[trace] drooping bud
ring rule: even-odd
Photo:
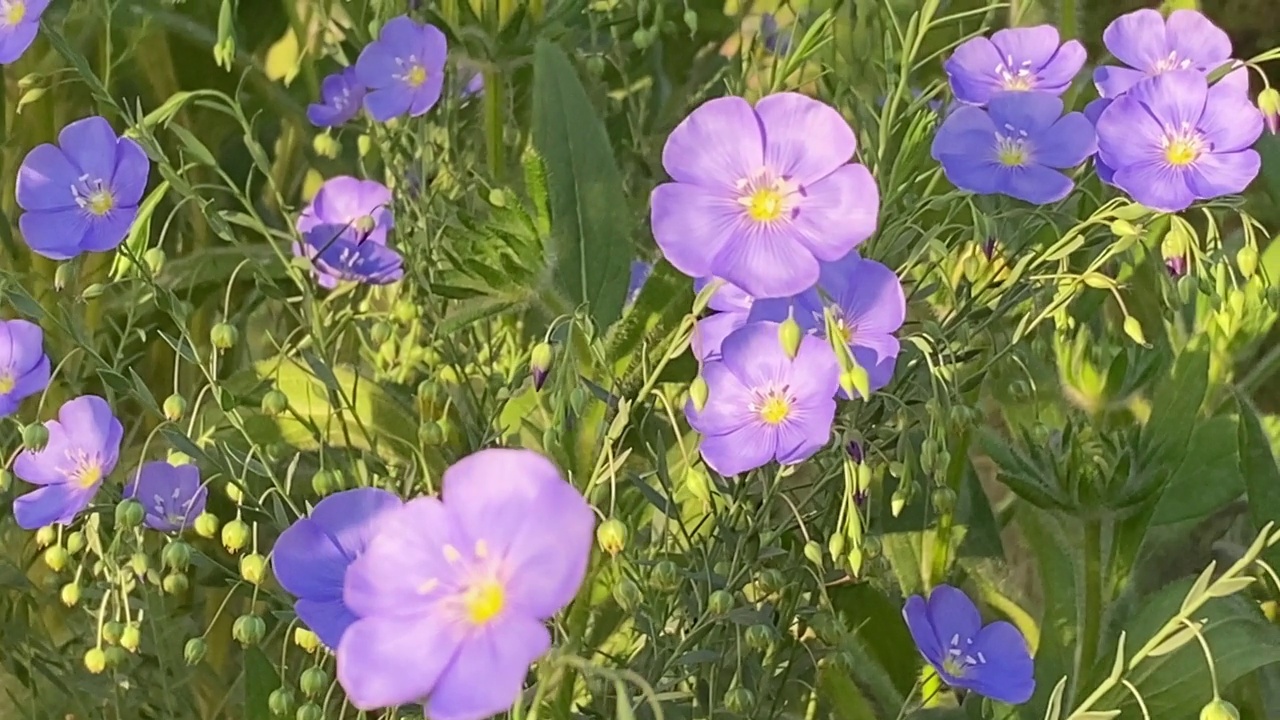
[[[312,631],[302,627],[295,627],[293,635],[293,642],[306,653],[313,653],[319,648],[320,644],[318,636]]]
[[[1273,88],[1268,87],[1259,94],[1258,101],[1258,106],[1263,115],[1265,124],[1270,133],[1274,135],[1280,133],[1280,92]]]
[[[130,652],[134,652],[139,648],[141,640],[141,635],[140,628],[137,624],[131,623],[125,626],[121,634],[119,644],[121,647]]]
[[[1257,250],[1255,246],[1247,244],[1242,247],[1237,253],[1236,258],[1237,265],[1243,278],[1247,280],[1251,278],[1257,270],[1259,259]]]
[[[191,554],[191,550],[190,546],[180,540],[176,540],[166,545],[162,552],[162,562],[164,566],[172,570],[179,571],[183,571],[189,566]]]
[[[1123,322],[1122,328],[1126,335],[1136,343],[1144,347],[1149,347],[1144,335],[1140,322],[1133,316],[1127,316]]]
[[[261,554],[253,553],[243,557],[240,562],[240,569],[241,575],[245,581],[253,585],[260,585],[265,575],[266,565],[265,559]]]
[[[642,595],[640,589],[636,583],[628,577],[622,577],[615,585],[613,589],[613,596],[619,607],[626,612],[632,612],[639,606],[642,600]]]
[[[84,654],[83,662],[87,670],[93,674],[99,674],[103,672],[107,665],[106,654],[101,648],[95,647],[90,649]]]
[[[725,590],[721,589],[713,592],[708,598],[708,611],[714,615],[724,615],[732,611],[736,603],[733,594]]]
[[[899,516],[909,501],[909,495],[905,488],[901,486],[892,494],[890,501],[891,514],[895,519]]]
[[[51,545],[56,538],[56,530],[51,524],[40,528],[36,533],[35,538],[37,546],[42,548]]]
[[[289,689],[281,687],[273,691],[268,698],[268,707],[274,716],[281,717],[287,717],[294,711],[295,703],[292,693]]]
[[[758,586],[764,592],[770,594],[778,592],[784,588],[786,584],[785,576],[778,570],[774,568],[768,568],[760,573],[758,580]]]
[[[997,239],[993,236],[989,236],[982,245],[982,251],[987,261],[991,261],[994,258],[997,245]]]
[[[704,378],[700,374],[692,380],[689,389],[689,398],[692,405],[695,410],[700,412],[706,405],[709,393],[709,388]]]
[[[955,491],[948,487],[942,486],[934,489],[931,495],[931,503],[934,509],[937,513],[945,515],[950,513],[954,510],[957,498]]]
[[[250,533],[250,529],[248,525],[239,518],[228,523],[222,528],[221,537],[223,546],[231,553],[236,553],[245,547],[249,538]]]
[[[754,692],[747,688],[740,686],[736,686],[728,691],[725,695],[723,700],[725,708],[732,712],[740,715],[749,716],[755,704],[756,698]]]
[[[70,556],[62,546],[53,546],[44,552],[44,560],[47,566],[56,573],[65,568]]]
[[[266,625],[263,619],[255,615],[242,615],[235,620],[232,627],[233,638],[243,646],[247,647],[259,643],[265,634]]]
[[[795,320],[793,313],[789,313],[788,318],[779,325],[778,334],[779,341],[787,356],[794,359],[798,353],[801,342],[803,338],[803,331]]]
[[[143,255],[143,260],[153,276],[159,274],[163,268],[167,259],[165,251],[163,249],[156,247],[147,250]]]
[[[1238,711],[1233,704],[1220,698],[1216,698],[1203,707],[1199,716],[1201,720],[1240,720],[1240,716]]]
[[[328,690],[330,683],[330,679],[328,675],[322,668],[313,666],[302,673],[299,682],[299,686],[304,694],[309,698],[314,698],[324,693]]]
[[[600,549],[614,557],[625,549],[629,535],[629,531],[626,525],[616,518],[610,518],[599,525],[596,530],[596,536]]]
[[[210,340],[214,348],[223,351],[228,350],[234,347],[238,341],[239,335],[237,328],[229,323],[221,322],[214,325],[210,332]]]
[[[288,398],[284,393],[276,389],[272,389],[266,393],[263,397],[261,405],[261,410],[263,414],[269,417],[274,417],[286,412],[288,405]]]
[[[142,522],[145,516],[145,510],[139,501],[132,499],[127,499],[120,502],[115,509],[115,521],[118,527],[131,528],[138,527]]]
[[[861,443],[855,440],[850,440],[845,447],[847,453],[853,462],[860,464],[864,462],[864,451]]]
[[[69,554],[74,555],[84,548],[86,542],[84,533],[79,531],[75,531],[66,536],[65,546]]]
[[[544,341],[533,347],[530,358],[530,370],[535,391],[540,391],[545,383],[553,361],[553,351],[551,345]]]
[[[197,637],[187,641],[184,647],[184,658],[188,665],[197,665],[203,660],[207,652],[207,643],[203,638]]]
[[[845,536],[842,532],[834,532],[828,539],[828,552],[834,558],[839,558],[844,552],[847,540]]]
[[[778,636],[777,632],[772,626],[763,624],[749,626],[745,634],[745,639],[748,646],[755,650],[763,652],[769,649],[775,642]]]
[[[111,646],[104,649],[107,667],[112,668],[118,667],[125,662],[127,658],[127,654],[121,647]]]
[[[204,512],[195,518],[193,525],[195,532],[201,537],[212,539],[218,532],[220,522],[217,516],[208,512]]]
[[[170,573],[163,578],[162,583],[162,588],[165,593],[172,595],[179,595],[185,592],[189,586],[189,581],[185,574],[177,573]]]
[[[69,607],[73,607],[78,603],[81,596],[81,590],[79,585],[74,581],[63,586],[60,591],[60,598],[63,604]]]
[[[652,588],[660,592],[667,593],[673,592],[679,588],[681,580],[679,568],[672,560],[662,560],[655,564],[649,576],[649,583]]]
[[[1165,258],[1165,267],[1169,276],[1176,279],[1185,276],[1187,272],[1187,261],[1185,255],[1179,254],[1169,256]]]
[[[426,420],[420,424],[418,431],[418,437],[423,446],[430,447],[435,447],[441,445],[445,439],[445,433],[439,422],[432,420]]]
[[[44,425],[36,423],[25,426],[23,430],[22,437],[24,449],[34,452],[39,452],[44,448],[48,440],[48,430]]]
[[[816,541],[810,540],[805,545],[803,549],[803,553],[806,559],[816,566],[823,567],[823,552],[820,544]]]
[[[323,710],[317,703],[309,702],[299,707],[294,720],[322,720],[323,716]]]

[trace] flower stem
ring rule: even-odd
[[[1063,41],[1079,37],[1079,26],[1077,6],[1077,0],[1059,0],[1059,11],[1058,26],[1061,37]]]
[[[1079,630],[1074,678],[1078,681],[1086,676],[1096,660],[1101,625],[1103,581],[1102,574],[1102,521],[1097,519],[1087,519],[1084,524],[1083,576],[1077,606],[1079,610],[1078,626]]]

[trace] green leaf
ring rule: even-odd
[[[1218,416],[1198,425],[1193,431],[1185,458],[1170,479],[1157,506],[1152,525],[1161,525],[1205,517],[1244,493],[1244,483],[1238,463],[1237,440],[1237,418],[1228,416]]]
[[[1256,529],[1260,530],[1263,526],[1280,518],[1280,470],[1277,466],[1270,442],[1256,411],[1248,399],[1237,393],[1236,397],[1240,418],[1237,437],[1239,458],[1239,469],[1245,483],[1251,519]],[[1280,564],[1280,547],[1271,547],[1263,556],[1274,566]]]
[[[998,468],[997,479],[1022,499],[1040,508],[1051,509],[1062,507],[1065,503],[1060,490],[1053,486],[1048,478],[1049,474],[1032,460],[1008,443],[994,431],[988,428],[978,428],[978,439],[981,450],[995,462]]]
[[[558,46],[540,40],[534,52],[534,104],[532,132],[535,146],[546,162],[553,229],[546,255],[555,289],[574,304],[588,302],[590,315],[599,330],[605,329],[621,315],[628,283],[630,258],[629,239],[632,221],[622,179],[610,146],[608,135],[568,57]]]
[[[261,649],[255,646],[246,649],[244,654],[245,694],[245,703],[244,714],[245,720],[269,720],[272,716],[269,706],[269,694],[280,686],[280,679],[274,666]]]
[[[1202,349],[1189,347],[1176,358],[1171,377],[1163,381],[1154,394],[1150,418],[1140,433],[1139,444],[1141,451],[1137,467],[1144,471],[1158,467],[1175,467],[1183,462],[1206,393],[1208,384],[1209,354]]]
[[[903,618],[900,604],[891,600],[883,593],[868,583],[857,583],[832,588],[829,593],[832,606],[840,615],[846,627],[852,629],[891,680],[894,687],[901,696],[909,695],[917,679],[920,660],[918,651]]]

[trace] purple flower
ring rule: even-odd
[[[1117,17],[1103,32],[1104,43],[1111,54],[1130,67],[1100,66],[1094,70],[1094,81],[1102,98],[1117,98],[1144,79],[1175,70],[1194,70],[1204,75],[1231,61],[1232,47],[1229,37],[1202,14],[1193,10],[1175,10],[1166,19],[1155,9],[1142,9]]]
[[[51,364],[43,349],[43,332],[39,326],[24,320],[0,321],[0,417],[11,415],[16,411],[23,400],[44,390],[50,380]]]
[[[1083,111],[1084,115],[1095,128],[1096,133],[1098,121],[1102,114],[1111,104],[1113,100],[1105,98],[1098,98],[1087,104]],[[1101,181],[1108,184],[1112,184],[1114,170],[1105,163],[1100,154],[1095,154],[1094,159],[1095,168]]]
[[[794,37],[795,30],[794,26],[784,30],[779,27],[775,13],[762,13],[760,20],[760,27],[759,34],[764,47],[768,52],[776,55],[783,56],[789,53]]]
[[[1021,704],[1030,699],[1035,687],[1033,662],[1022,634],[1009,622],[997,621],[984,627],[977,606],[961,591],[948,585],[939,585],[932,590],[927,600],[915,594],[905,602],[903,614],[913,639],[921,653],[948,686],[970,690],[998,702]]]
[[[12,63],[20,58],[33,41],[37,33],[41,16],[49,4],[49,0],[0,0],[0,64]]]
[[[640,260],[636,260],[631,263],[629,283],[625,303],[628,306],[634,303],[648,278],[651,274],[653,270],[653,264]]]
[[[817,281],[819,261],[840,259],[874,232],[879,203],[877,184],[863,165],[848,162],[857,148],[853,130],[833,107],[798,93],[778,93],[759,100],[754,108],[739,96],[711,100],[690,113],[671,133],[664,148],[663,165],[674,181],[657,186],[651,196],[651,222],[656,242],[672,265],[692,278],[714,275],[730,281],[754,297],[784,297],[804,291]]]
[[[384,490],[366,487],[341,492],[328,496],[315,505],[308,517],[299,518],[279,536],[271,553],[274,573],[281,586],[297,599],[294,606],[298,618],[330,648],[336,648],[348,627],[357,618],[343,601],[344,580],[349,567],[363,552],[386,514],[403,504],[397,496]]]
[[[1143,81],[1113,102],[1100,115],[1097,126],[1100,160],[1115,171],[1111,182],[1148,208],[1169,212],[1184,210],[1197,200],[1206,200],[1243,191],[1260,171],[1260,156],[1250,148],[1262,133],[1263,121],[1259,111],[1233,82],[1221,82],[1209,88],[1206,77],[1195,70],[1168,72]]]
[[[317,281],[323,288],[334,288],[341,279],[373,284],[387,284],[401,279],[403,275],[401,255],[386,245],[388,230],[395,226],[391,210],[391,192],[387,187],[375,181],[361,180],[348,176],[338,176],[325,181],[308,207],[298,217],[297,228],[304,241],[293,245],[295,255],[310,257],[315,264]]]
[[[117,137],[105,118],[93,116],[66,125],[59,134],[59,145],[43,144],[28,152],[19,170],[16,189],[17,202],[26,212],[19,217],[19,226],[24,239],[34,252],[51,259],[66,260],[85,252],[104,252],[116,248],[127,235],[136,216],[149,174],[149,161],[140,146],[130,138]]]
[[[829,442],[836,404],[834,398],[838,385],[839,370],[835,354],[825,342],[811,335],[803,336],[795,358],[789,356],[780,343],[778,322],[752,322],[729,334],[722,344],[722,358],[704,363],[701,373],[709,389],[705,406],[698,410],[690,400],[685,410],[691,427],[703,435],[699,448],[704,462],[720,475],[731,476],[758,468],[773,460],[784,465],[796,464],[810,457]]]
[[[708,360],[719,359],[722,343],[729,334],[746,324],[754,299],[732,284],[722,280],[720,284],[709,299],[708,307],[715,312],[697,321],[691,340],[691,344],[695,358],[701,363]],[[694,293],[700,293],[713,278],[700,278],[694,281]]]
[[[352,66],[324,78],[321,85],[321,102],[310,104],[307,109],[307,117],[312,124],[321,127],[332,127],[341,125],[353,119],[359,111],[367,90],[356,77],[356,68]]]
[[[41,487],[16,499],[13,504],[13,512],[18,525],[24,529],[33,530],[55,523],[70,523],[89,503],[104,479],[115,468],[123,436],[123,426],[115,417],[105,400],[96,396],[81,396],[66,403],[59,409],[58,420],[47,421],[48,440],[44,448],[38,451],[24,450],[14,461],[13,472],[25,482]]]
[[[1187,259],[1185,254],[1176,254],[1165,257],[1165,267],[1170,277],[1177,279],[1187,274]]]
[[[957,108],[943,123],[936,134],[932,148],[932,156],[941,163],[948,179],[959,188],[980,194],[1003,194],[1035,204],[1056,202],[1066,196],[1074,185],[1060,170],[1077,166],[1096,151],[1096,138],[1093,126],[1083,114],[1074,111],[1062,116],[1063,104],[1060,98],[1045,92],[1002,92],[992,98],[987,109],[969,106]]]
[[[462,89],[460,95],[465,99],[469,99],[481,94],[485,88],[484,75],[480,70],[475,70],[471,75],[469,79]]]
[[[900,345],[895,335],[905,320],[906,306],[904,292],[897,275],[889,268],[875,261],[861,258],[855,252],[835,263],[824,263],[817,288],[790,299],[766,300],[755,303],[750,316],[750,321],[765,320],[781,322],[791,313],[799,325],[807,331],[825,338],[824,312],[828,304],[832,307],[837,328],[860,366],[868,372],[869,390],[877,390],[887,385],[892,378]],[[819,288],[831,300],[825,302]]]
[[[424,702],[426,716],[443,720],[481,720],[511,707],[523,687],[529,665],[549,649],[552,639],[545,623],[574,599],[585,576],[593,542],[595,516],[590,506],[550,461],[533,451],[487,448],[462,459],[444,472],[442,498],[421,497],[382,517],[378,533],[347,573],[344,599],[359,618],[345,633],[337,651],[337,676],[353,705],[362,710]]]
[[[165,461],[152,461],[138,468],[135,481],[126,487],[123,497],[136,499],[145,509],[145,524],[152,529],[164,532],[176,532],[190,527],[195,517],[205,511],[208,490],[202,485],[198,467],[188,464],[175,466]]]
[[[1066,91],[1085,62],[1087,52],[1078,41],[1072,40],[1060,45],[1059,31],[1049,24],[1034,27],[1003,29],[993,34],[991,38],[975,37],[961,44],[943,65],[956,98],[962,102],[985,106],[998,92],[1039,90],[1057,96]]]
[[[406,16],[399,16],[389,21],[382,27],[378,39],[364,48],[356,63],[356,79],[369,90],[364,97],[365,108],[376,121],[382,122],[407,113],[414,117],[424,114],[438,102],[443,88],[443,73],[447,52],[447,42],[443,33],[435,26],[419,23]]]

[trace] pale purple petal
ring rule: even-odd
[[[822,287],[828,291],[841,309],[847,322],[862,332],[874,334],[886,334],[896,332],[904,322],[906,306],[904,292],[897,273],[877,261],[855,257],[824,267]]]
[[[116,149],[117,161],[111,180],[111,187],[117,207],[138,206],[145,191],[150,171],[150,162],[140,145],[130,138],[119,138]]]
[[[359,83],[369,89],[377,89],[394,86],[398,87],[402,84],[394,78],[402,72],[397,60],[397,55],[394,50],[378,42],[373,42],[366,46],[357,58],[355,76]]]
[[[1206,105],[1197,125],[1211,144],[1214,153],[1230,153],[1252,147],[1263,132],[1264,122],[1262,114],[1246,95],[1225,79],[1208,89]]]
[[[395,85],[372,90],[364,97],[364,106],[374,120],[382,122],[407,113],[413,101],[413,94],[403,86]]]
[[[1112,66],[1102,66],[1095,68],[1093,76],[1094,83],[1101,97],[1107,99],[1112,99],[1120,97],[1135,85],[1149,76],[1144,72],[1126,67]]]
[[[32,43],[38,32],[39,26],[38,22],[23,22],[5,31],[0,29],[0,64],[6,64],[13,63],[21,57]],[[34,15],[35,11],[29,8],[28,15]]]
[[[323,601],[340,600],[343,595],[343,581],[351,560],[320,526],[309,518],[301,518],[295,522],[280,535],[272,549],[272,561],[274,573],[282,588],[297,598],[306,598]]]
[[[1188,188],[1197,198],[1205,200],[1243,192],[1257,176],[1260,170],[1261,162],[1259,154],[1253,150],[1244,150],[1239,152],[1225,153],[1208,153],[1201,155],[1187,171],[1185,177]]]
[[[1181,70],[1164,73],[1136,85],[1129,92],[1128,96],[1145,106],[1150,113],[1167,125],[1178,127],[1185,123],[1194,126],[1204,113],[1208,92],[1208,84],[1203,74],[1193,70]]]
[[[793,221],[794,227],[805,247],[820,261],[834,261],[846,255],[875,232],[879,207],[879,194],[875,180],[864,165],[847,163],[818,182],[805,187],[805,197]]]
[[[49,434],[48,440],[44,448],[37,452],[26,450],[21,451],[13,463],[14,473],[22,480],[31,484],[44,485],[61,484],[67,481],[66,475],[59,469],[59,462],[70,448],[67,436],[57,421],[50,421],[45,424]]]
[[[1012,58],[1012,70],[1027,62],[1031,69],[1039,69],[1049,62],[1058,50],[1060,43],[1059,31],[1052,25],[1043,24],[1029,27],[1006,28],[995,32],[991,37],[991,41],[1002,61]]]
[[[764,163],[774,171],[807,187],[818,182],[847,164],[858,148],[856,136],[846,120],[830,105],[798,93],[784,92],[767,96],[758,101],[755,107],[764,135]],[[810,205],[806,199],[805,210]]]
[[[446,613],[427,611],[402,617],[386,616],[364,617],[351,624],[342,636],[337,653],[337,677],[348,698],[357,709],[369,711],[382,708],[420,702],[429,695],[458,652],[461,641],[460,629],[451,622]]]
[[[764,144],[760,120],[748,101],[739,97],[724,97],[708,101],[691,112],[669,135],[663,150],[663,165],[669,175],[677,182],[697,185],[709,190],[732,192],[736,182],[758,171],[764,163]]]
[[[90,452],[98,452],[101,458],[103,475],[108,474],[114,467],[123,437],[123,426],[115,416],[106,401],[98,396],[87,395],[78,397],[62,405],[59,411],[59,421],[62,428],[74,444]]]
[[[1050,128],[1062,117],[1063,105],[1061,98],[1046,92],[1007,92],[998,94],[991,98],[988,108],[991,123],[998,128],[1007,128],[1011,126],[1014,130],[1024,131],[1030,135],[1037,136]]]
[[[1096,125],[1100,159],[1113,169],[1143,162],[1157,162],[1163,159],[1161,144],[1164,132],[1159,120],[1152,116],[1137,98],[1128,95],[1112,101],[1101,113]]]
[[[1097,135],[1093,124],[1083,113],[1073,112],[1065,115],[1037,138],[1033,157],[1036,163],[1053,168],[1063,169],[1075,167],[1083,162],[1097,151]]]
[[[76,206],[69,209],[54,211],[33,211],[22,214],[18,219],[20,232],[24,240],[33,252],[50,259],[59,260],[67,260],[80,254],[82,242],[89,231],[89,215]]]
[[[1167,57],[1169,51],[1164,18],[1158,11],[1144,8],[1118,17],[1108,25],[1103,34],[1103,41],[1107,49],[1118,59],[1131,67],[1145,71],[1149,71]]]
[[[1166,212],[1179,212],[1186,209],[1197,199],[1196,195],[1190,188],[1184,173],[1172,167],[1162,159],[1125,165],[1117,169],[1113,177],[1114,184],[1132,196],[1134,200],[1151,209]]]
[[[690,402],[686,409],[688,421],[693,429],[703,434],[720,435],[732,433],[758,421],[758,415],[749,409],[753,398],[750,388],[746,386],[721,362],[709,362],[702,369],[701,374],[708,387],[707,402],[702,410],[695,410]]]
[[[774,322],[753,322],[730,334],[722,345],[723,363],[745,387],[752,388],[764,387],[772,383],[785,382],[791,373],[791,358],[787,357],[779,337],[779,324]]]
[[[42,144],[31,150],[24,159],[18,173],[16,184],[16,197],[19,207],[29,211],[40,211],[74,209],[78,207],[71,187],[78,181],[80,173],[57,146],[50,144]]]
[[[384,615],[388,617],[411,615],[434,597],[421,591],[428,584],[438,585],[441,591],[453,588],[456,571],[444,556],[442,549],[447,546],[471,550],[465,543],[465,535],[455,528],[454,521],[441,502],[433,497],[422,497],[410,501],[378,517],[378,530],[363,552],[348,568],[344,582],[344,603],[358,616]]]
[[[317,600],[303,598],[296,601],[294,607],[295,612],[300,621],[309,629],[316,634],[322,643],[331,649],[336,649],[348,627],[358,619],[345,605],[341,599]]]
[[[696,322],[692,338],[692,346],[694,357],[700,362],[705,362],[721,358],[721,347],[724,339],[731,333],[746,324],[748,317],[747,312],[722,312],[713,314]]]
[[[1232,52],[1232,43],[1227,33],[1207,19],[1202,13],[1193,10],[1179,9],[1171,13],[1166,20],[1166,40],[1169,50],[1176,53],[1177,57],[1191,60],[1197,68],[1207,71],[1213,70],[1230,59]]]
[[[965,593],[954,587],[947,585],[939,585],[931,591],[927,604],[929,623],[934,629],[940,647],[945,647],[949,645],[953,636],[958,636],[961,640],[974,638],[980,632],[982,621],[978,609]]]
[[[695,277],[711,274],[717,256],[739,233],[742,225],[743,211],[733,198],[718,191],[705,189],[688,183],[667,183],[656,186],[651,195],[651,223],[654,239],[668,261],[680,272]]]
[[[778,464],[789,465],[801,462],[811,457],[830,442],[832,423],[836,408],[834,382],[828,397],[807,397],[793,404],[787,418],[776,427],[777,438],[776,457]],[[833,369],[835,364],[834,355],[828,348],[827,352],[832,355]],[[802,373],[794,377],[803,377]],[[833,371],[832,380],[836,379]]]
[[[518,616],[507,616],[489,626],[482,632],[462,643],[452,662],[439,678],[426,703],[426,715],[433,720],[484,720],[509,709],[516,700],[523,686],[530,664],[545,654],[551,645],[551,635],[541,622]]]
[[[711,267],[704,271],[689,273],[698,275],[713,274],[723,277],[756,298],[783,297],[799,293],[816,283],[819,269],[818,261],[797,239],[793,230],[782,223],[762,224],[744,227],[729,240],[716,256]],[[694,233],[689,239],[698,237]]]
[[[885,387],[891,382],[896,365],[896,360],[900,352],[900,343],[894,335],[885,334],[856,333],[853,342],[852,352],[856,361],[868,374],[868,389],[873,392]]]
[[[1034,665],[1023,636],[1012,624],[998,620],[983,628],[973,639],[973,645],[966,648],[966,654],[976,659],[980,656],[982,661],[966,669],[962,685],[978,693],[1001,702],[1017,705],[1028,701],[1035,690]]]
[[[98,116],[90,116],[66,125],[59,134],[59,145],[70,161],[84,174],[89,175],[91,179],[107,181],[114,175],[117,161],[117,136],[105,118]]]
[[[796,357],[792,360],[786,380],[787,387],[805,404],[812,399],[820,400],[833,397],[839,383],[839,367],[835,352],[826,340],[813,335],[807,335],[802,338]]]
[[[945,154],[940,159],[945,175],[950,182],[958,188],[979,194],[992,194],[1004,191],[1005,185],[1000,174],[1006,169],[994,160],[994,148],[991,155],[985,158],[977,155]],[[974,142],[980,142],[982,138],[974,137]]]
[[[911,595],[903,606],[903,616],[913,640],[923,656],[933,665],[940,665],[944,657],[944,646],[940,642],[936,631],[929,616],[927,603],[923,597],[918,595]]]
[[[32,370],[45,356],[43,347],[44,337],[43,331],[38,325],[22,319],[0,320],[0,369],[8,369],[20,374]]]
[[[116,207],[99,217],[88,215],[88,229],[81,240],[80,249],[87,252],[106,252],[119,246],[127,236],[139,212],[137,205],[129,207]]]
[[[778,439],[776,431],[760,422],[756,422],[733,432],[721,435],[704,435],[699,444],[699,450],[705,464],[719,474],[726,477],[743,473],[763,466],[774,458]]]
[[[13,500],[13,515],[19,527],[28,530],[35,530],[54,523],[70,523],[89,503],[101,483],[99,482],[86,489],[71,483],[48,484]]]
[[[975,37],[959,45],[952,54],[944,63],[944,69],[948,76],[956,98],[962,102],[978,105],[985,104],[993,94],[1004,89],[1002,80],[995,70],[1004,66],[1004,59],[991,40],[985,37]]]
[[[1087,52],[1083,45],[1077,40],[1069,40],[1061,46],[1051,59],[1037,72],[1038,79],[1034,89],[1057,94],[1066,91],[1082,68],[1087,58]]]
[[[1030,203],[1040,205],[1059,201],[1069,194],[1073,186],[1072,181],[1060,172],[1047,167],[1036,165],[1014,168],[1002,168],[998,177],[999,192]]]

